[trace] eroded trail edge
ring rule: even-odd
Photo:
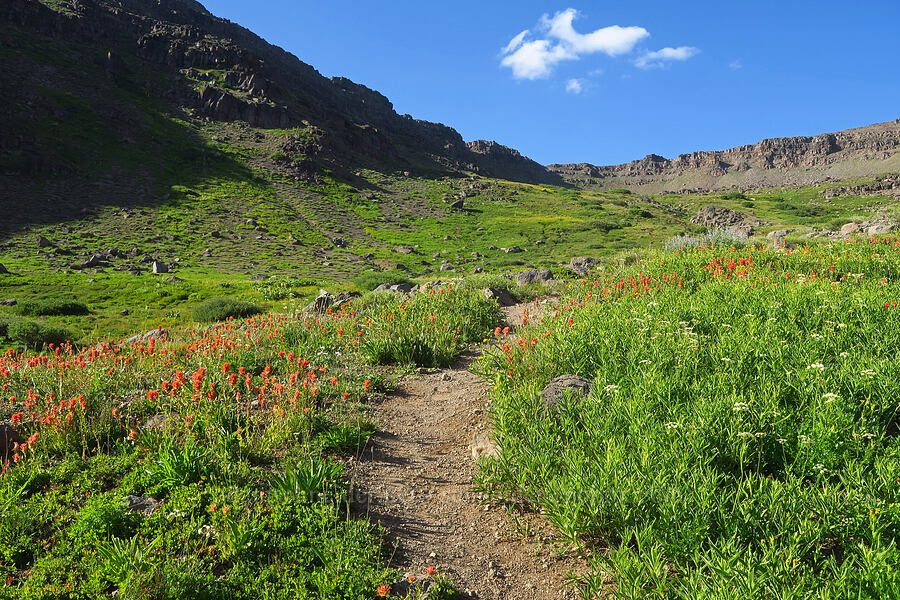
[[[352,462],[352,480],[365,500],[358,508],[371,519],[382,524],[398,548],[391,564],[400,570],[420,575],[428,564],[452,578],[463,598],[495,599],[576,598],[577,592],[566,580],[569,573],[579,568],[581,561],[564,555],[550,540],[554,532],[537,517],[511,517],[506,507],[484,503],[471,488],[476,466],[473,454],[482,450],[490,427],[487,412],[489,386],[469,370],[478,356],[474,350],[464,354],[454,367],[401,378],[396,392],[384,398],[375,410],[379,428],[362,454]],[[523,518],[527,519],[529,536],[523,535]]]

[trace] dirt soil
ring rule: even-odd
[[[429,564],[452,579],[463,598],[496,599],[578,598],[576,589],[566,581],[568,574],[584,570],[583,561],[565,553],[566,547],[552,543],[554,532],[538,515],[516,515],[520,524],[528,523],[528,536],[504,506],[486,503],[471,488],[476,456],[492,450],[488,435],[487,410],[489,385],[469,370],[478,353],[472,349],[452,368],[403,377],[396,392],[388,396],[375,408],[379,429],[362,454],[352,462],[351,469],[360,511],[386,528],[390,540],[398,546],[391,564],[402,571],[420,576]],[[523,306],[506,311],[510,322],[520,322]]]

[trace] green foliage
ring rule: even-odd
[[[60,344],[70,339],[71,335],[66,329],[24,319],[18,319],[7,322],[5,335],[10,339],[28,348],[38,349],[49,344]]]
[[[629,189],[625,188],[614,188],[607,191],[607,192],[611,194],[625,195],[629,195],[632,193]]]
[[[56,298],[28,300],[19,303],[15,308],[16,312],[21,315],[30,316],[55,316],[78,315],[86,315],[90,313],[89,309],[85,304],[75,301]]]
[[[218,297],[210,300],[196,307],[193,312],[193,320],[200,322],[210,322],[225,321],[231,318],[245,318],[258,314],[262,312],[262,308],[249,302],[237,300],[232,298],[224,297]]]
[[[257,283],[254,288],[262,297],[265,301],[275,301],[298,298],[302,297],[305,293],[298,288],[306,288],[318,285],[316,281],[308,278],[290,277],[277,277],[279,278],[269,279]]]
[[[156,486],[163,491],[177,487],[198,482],[210,472],[211,464],[209,451],[190,439],[184,443],[180,443],[168,436],[164,436],[157,451],[156,459],[150,466],[149,471]]]
[[[743,200],[747,199],[743,193],[734,191],[736,192],[731,192],[721,195],[720,197],[725,200]]]
[[[481,294],[466,292],[454,292],[449,289],[440,289],[414,295],[409,301],[401,300],[392,295],[382,299],[376,308],[380,310],[379,318],[373,319],[361,345],[362,350],[377,364],[408,364],[422,366],[447,366],[456,358],[468,342],[483,339],[499,322],[499,308],[494,300],[486,300]]]
[[[269,482],[272,494],[279,498],[304,502],[335,502],[342,498],[346,490],[342,479],[343,469],[342,465],[323,458],[312,458],[286,470],[282,473],[270,476]]]
[[[900,350],[900,313],[893,303],[900,295],[900,253],[888,242],[826,245],[802,251],[714,248],[642,255],[640,263],[576,287],[543,319],[516,332],[536,344],[495,346],[479,366],[495,387],[492,411],[501,457],[484,463],[479,479],[481,489],[542,508],[563,537],[592,558],[592,572],[581,579],[587,597],[599,594],[609,573],[615,577],[618,598],[845,597],[892,597],[900,590],[896,480],[900,477],[896,399],[900,393],[900,370],[894,358]],[[590,396],[570,395],[548,410],[536,393],[558,374],[578,374],[594,381]]]
[[[366,291],[371,291],[380,285],[385,284],[413,284],[414,282],[408,278],[406,274],[401,271],[394,270],[392,271],[364,271],[359,274],[352,280],[355,286],[360,289]]]

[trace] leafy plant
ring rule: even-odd
[[[287,469],[281,474],[271,475],[269,482],[272,493],[278,497],[298,500],[302,502],[333,502],[343,495],[344,486],[341,479],[343,472],[342,465],[323,459],[312,458]]]
[[[207,322],[224,321],[230,318],[245,318],[258,314],[262,312],[262,308],[254,304],[247,302],[225,297],[214,298],[196,307],[193,312],[193,320],[200,322]]]

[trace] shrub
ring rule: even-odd
[[[632,207],[627,210],[629,216],[636,218],[653,218],[653,214],[645,209],[638,207]]]
[[[383,272],[371,271],[363,271],[353,278],[353,283],[360,289],[366,291],[372,291],[380,285],[387,283],[392,284],[406,283],[410,284],[414,283],[402,272],[397,270]]]
[[[626,188],[615,188],[608,190],[608,193],[614,194],[629,195],[632,193],[631,191]]]
[[[24,319],[9,322],[6,333],[8,338],[21,344],[29,348],[38,349],[49,344],[61,344],[71,338],[71,334],[66,329],[54,326],[44,324]]]
[[[80,302],[56,298],[48,298],[23,301],[16,308],[16,312],[22,315],[31,316],[57,316],[86,315],[90,312],[87,306]]]
[[[457,291],[469,291],[482,290],[489,287],[510,289],[514,288],[515,283],[512,279],[496,274],[482,273],[467,276],[454,286]]]
[[[730,192],[725,194],[721,195],[721,198],[727,200],[745,200],[746,196],[740,192]]]
[[[226,297],[214,298],[196,307],[193,312],[193,317],[195,321],[202,322],[208,322],[223,321],[229,318],[243,318],[255,315],[261,313],[262,309],[255,304]]]
[[[599,232],[607,233],[614,230],[630,226],[630,223],[623,221],[601,220],[593,220],[588,223],[591,229],[601,231]]]

